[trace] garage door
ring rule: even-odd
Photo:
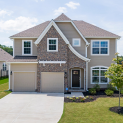
[[[14,85],[13,89],[14,88],[13,90],[16,92],[34,92],[35,90],[35,72],[14,72],[14,82],[13,87]]]
[[[63,93],[64,91],[64,72],[41,72],[41,92],[48,93]]]

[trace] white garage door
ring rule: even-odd
[[[48,93],[63,93],[64,91],[64,72],[41,72],[41,92]]]
[[[35,72],[14,72],[14,76],[13,87],[13,91],[18,92],[34,92],[35,90]]]

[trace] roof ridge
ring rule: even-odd
[[[59,21],[68,20],[72,20],[63,13],[62,14],[58,16],[58,17],[53,20],[57,21],[55,20]]]

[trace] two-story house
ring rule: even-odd
[[[65,92],[67,87],[69,91],[87,91],[88,89],[93,87],[95,83],[99,84],[101,88],[106,88],[109,81],[104,74],[105,72],[112,62],[112,59],[117,51],[117,40],[121,37],[117,35],[90,24],[83,21],[76,20],[72,20],[65,15],[66,14],[62,14],[56,18],[45,22],[36,26],[21,32],[10,37],[13,41],[13,59],[9,60],[9,69],[10,67],[9,75],[10,73],[9,80],[9,89],[16,92],[19,91],[27,92],[25,91],[35,92],[33,91],[42,92]]]

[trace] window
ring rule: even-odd
[[[75,47],[80,47],[81,46],[80,41],[80,39],[73,39],[73,43],[72,41],[73,44],[71,44]]]
[[[107,71],[107,67],[92,67],[91,72],[92,77],[91,75],[92,84],[98,84],[96,83],[101,84],[107,84],[108,80],[108,78],[105,78],[105,72]]]
[[[22,43],[22,55],[32,55],[32,40],[23,40]]]
[[[7,67],[6,63],[3,63],[3,71],[6,71],[6,67]]]
[[[58,38],[48,38],[47,41],[47,51],[51,52],[55,52],[58,51]]]
[[[101,55],[99,54],[104,55],[108,55],[109,53],[109,41],[108,40],[106,41],[101,40],[97,41],[92,40],[92,48],[91,52],[92,50],[92,55]]]

